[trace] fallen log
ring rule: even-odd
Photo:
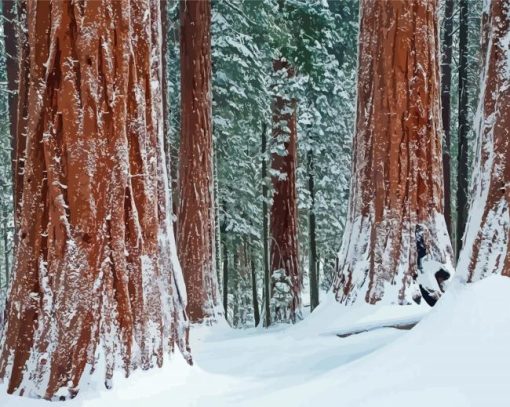
[[[369,327],[362,329],[337,333],[336,335],[341,338],[347,338],[347,337],[373,331],[385,328],[391,328],[401,330],[409,330],[416,326],[419,321],[412,322],[400,323],[384,325]]]

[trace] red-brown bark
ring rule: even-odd
[[[209,0],[201,1],[188,1],[182,0],[180,4],[181,32],[181,131],[179,157],[179,203],[177,237],[179,258],[181,263],[188,292],[188,314],[192,322],[213,322],[220,312],[218,285],[215,267],[215,227],[213,189],[213,154],[211,92],[211,5]]]
[[[279,300],[275,305],[274,321],[295,321],[301,318],[301,297],[302,281],[298,267],[297,201],[296,180],[297,156],[297,131],[296,102],[283,96],[277,96],[274,102],[273,111],[273,128],[272,135],[274,144],[283,146],[284,152],[272,152],[271,157],[271,169],[278,175],[273,175],[272,180],[274,191],[270,217],[271,244],[270,249],[270,267],[272,278],[272,297],[275,301],[275,292],[288,292],[288,303],[283,304]],[[276,74],[285,80],[294,76],[294,70],[285,59],[278,59],[273,61],[273,68]],[[284,275],[278,277],[276,272],[283,269]]]
[[[115,368],[123,368],[127,374],[138,367],[147,368],[162,364],[164,353],[173,349],[175,342],[188,357],[185,306],[186,298],[175,250],[171,225],[163,140],[160,9],[158,0],[86,2],[58,1],[28,2],[28,83],[22,76],[20,86],[29,88],[22,200],[13,279],[8,298],[6,323],[1,343],[0,378],[8,380],[8,392],[51,399],[76,395],[81,376],[101,358],[106,362],[105,383],[109,385]]]
[[[475,122],[475,129],[478,139],[477,153],[474,173],[471,189],[471,202],[466,230],[463,239],[463,249],[460,256],[458,270],[462,278],[470,282],[478,280],[492,274],[501,274],[510,277],[510,217],[509,213],[510,195],[510,0],[487,1],[482,18],[482,50],[484,54],[481,78],[481,89],[477,115]]]
[[[354,140],[352,181],[349,214],[340,254],[338,275],[334,283],[337,300],[346,303],[365,301],[372,304],[384,299],[391,303],[406,304],[413,300],[419,301],[423,295],[428,303],[434,303],[440,294],[442,283],[453,273],[452,251],[443,214],[442,135],[439,83],[437,19],[437,0],[397,0],[393,1],[363,0],[361,4],[359,52],[357,118]]]

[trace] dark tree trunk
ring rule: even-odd
[[[471,187],[471,207],[464,237],[464,245],[459,260],[458,271],[463,279],[469,282],[477,281],[493,274],[510,276],[510,221],[509,217],[510,199],[510,145],[509,141],[510,117],[510,62],[509,56],[510,20],[510,0],[491,1],[484,11],[482,18],[482,44],[483,61],[481,77],[481,89],[475,130],[477,138],[477,149],[473,181]]]
[[[10,14],[15,21],[17,21],[18,27],[11,27],[8,29],[12,33],[8,35],[12,40],[9,41],[11,48],[14,40],[12,30],[14,29],[17,34],[17,45],[13,55],[16,55],[17,60],[12,60],[11,71],[8,75],[9,89],[14,89],[15,94],[11,93],[12,99],[9,99],[9,107],[11,120],[10,125],[12,151],[13,189],[15,244],[17,240],[20,218],[21,207],[20,207],[23,189],[24,160],[27,136],[28,107],[29,103],[28,97],[29,93],[29,54],[30,48],[28,40],[27,5],[26,0],[21,0],[17,2],[17,17],[14,15],[13,2],[9,2],[11,7]],[[11,109],[17,110],[13,113]]]
[[[459,84],[458,89],[459,95],[458,118],[458,157],[457,180],[457,204],[456,251],[458,257],[462,248],[462,240],[467,220],[468,202],[468,134],[469,130],[468,113],[469,109],[468,80],[468,51],[469,10],[468,8],[469,0],[460,0],[459,29]]]
[[[139,367],[146,369],[163,363],[164,354],[176,345],[188,356],[185,298],[169,215],[169,194],[163,143],[161,41],[159,0],[132,3],[103,1],[81,3],[68,1],[33,1],[28,4],[28,39],[30,80],[20,76],[20,89],[28,88],[27,122],[23,132],[17,131],[18,141],[25,138],[24,171],[20,174],[23,188],[19,220],[19,240],[16,246],[13,277],[6,310],[7,318],[0,346],[0,378],[7,381],[9,393],[51,399],[75,396],[85,368],[97,365],[98,354],[105,363],[105,384],[110,387],[114,368],[123,367],[126,374]],[[21,99],[18,115],[23,116]],[[124,12],[127,6],[131,7],[129,15]]]
[[[228,292],[229,276],[228,245],[226,240],[223,245],[223,305],[225,313],[225,317],[228,321]]]
[[[316,238],[316,227],[315,204],[314,168],[314,164],[313,151],[308,151],[308,184],[311,200],[311,206],[309,210],[309,272],[310,294],[310,308],[312,312],[319,304],[319,297],[318,272],[317,265],[318,261],[317,257]]]
[[[168,4],[167,0],[161,0],[161,19],[162,41],[162,76],[163,80],[162,87],[163,111],[164,135],[164,149],[167,167],[167,172],[169,175],[169,186],[172,190],[173,186],[172,184],[171,170],[172,166],[171,157],[171,151],[169,129],[170,129],[169,122],[169,113],[168,76]],[[171,206],[173,209],[173,197],[171,196]]]
[[[181,263],[188,292],[188,314],[192,322],[214,322],[221,311],[215,263],[215,219],[214,208],[212,116],[211,105],[211,6],[210,0],[198,1],[181,0],[180,5],[181,35],[180,43],[181,69],[181,129],[179,159],[179,204],[177,237],[179,258]]]
[[[443,284],[453,273],[453,254],[443,213],[442,125],[440,105],[439,54],[436,0],[396,0],[390,1],[362,0],[360,10],[357,117],[353,148],[353,165],[350,204],[340,255],[339,268],[334,287],[338,301],[349,304],[357,302],[406,304],[424,299],[432,306],[443,291]]]
[[[252,294],[252,298],[254,314],[254,320],[256,328],[260,322],[260,315],[258,297],[257,283],[256,274],[256,267],[254,247],[255,246],[251,245],[250,261],[251,271]]]
[[[221,246],[222,232],[220,222],[220,211],[219,190],[218,167],[218,163],[217,154],[215,150],[213,154],[214,178],[214,205],[215,239],[215,260],[217,280],[219,285],[221,285],[222,261],[221,250]]]
[[[168,29],[167,0],[160,0],[161,4],[161,18],[162,40],[162,73],[163,81],[162,86],[163,108],[163,112],[165,152],[167,157],[167,164],[170,164],[169,157],[169,141],[168,137],[169,125],[168,116],[169,112],[168,105],[168,88],[167,73],[168,69],[167,65],[168,61],[168,42],[167,37]],[[166,171],[169,172],[169,167]]]
[[[267,175],[266,161],[267,159],[266,155],[267,149],[267,137],[266,135],[267,127],[264,123],[261,138],[261,152],[262,160],[261,167],[262,189],[262,203],[263,225],[262,237],[263,249],[263,263],[264,279],[263,277],[264,285],[263,289],[264,303],[264,326],[268,328],[271,324],[270,301],[271,284],[269,267],[268,234],[268,206],[267,202],[268,196],[268,189],[266,181]]]
[[[443,163],[444,185],[444,199],[445,203],[444,208],[445,219],[450,238],[453,238],[453,230],[451,200],[451,106],[451,75],[453,22],[454,0],[445,0],[444,29],[442,48],[441,79],[441,92],[442,114],[443,126],[445,134],[443,148]]]
[[[301,294],[302,284],[298,264],[297,212],[296,172],[297,164],[297,137],[296,104],[295,100],[289,100],[277,95],[273,109],[273,139],[276,144],[283,145],[286,154],[273,153],[271,157],[272,161],[272,169],[280,175],[272,177],[274,192],[271,210],[271,242],[270,255],[272,283],[272,297],[278,287],[284,288],[288,297],[285,304],[279,302],[275,307],[275,320],[296,322],[301,316]],[[290,78],[294,76],[294,71],[284,59],[273,60],[273,68],[276,73],[284,71],[282,77]],[[284,276],[275,277],[278,270],[283,271]],[[283,290],[278,290],[281,294]]]
[[[4,270],[5,274],[4,278],[5,288],[7,288],[9,283],[10,277],[9,272],[10,274],[10,264],[9,259],[10,251],[9,247],[8,222],[9,219],[8,214],[8,205],[5,204],[3,214],[3,240]],[[2,323],[0,323],[0,334],[2,331]],[[0,322],[3,318],[0,315]],[[0,290],[2,287],[0,284]]]
[[[232,326],[237,327],[239,323],[239,306],[240,300],[238,295],[239,291],[239,287],[240,273],[241,268],[239,260],[239,252],[240,246],[236,241],[233,246],[233,261],[232,268],[234,271],[232,284],[234,288],[233,293],[232,316]]]

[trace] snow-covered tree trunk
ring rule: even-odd
[[[468,208],[468,190],[469,186],[468,173],[468,152],[469,146],[468,135],[470,128],[469,119],[469,111],[468,70],[469,36],[468,32],[469,28],[469,0],[460,0],[459,5],[459,57],[458,80],[458,124],[457,185],[456,208],[456,252],[458,256],[462,248],[462,237],[466,227]]]
[[[82,374],[92,371],[100,358],[105,366],[105,384],[110,387],[114,368],[121,368],[128,374],[138,367],[145,369],[162,364],[164,353],[173,350],[175,343],[187,357],[186,295],[173,237],[169,206],[170,201],[163,145],[161,34],[159,0],[115,1],[102,0],[87,2],[59,1],[28,2],[29,83],[22,74],[20,88],[28,87],[28,118],[24,132],[26,136],[22,197],[13,279],[8,296],[7,317],[0,347],[0,377],[8,382],[8,392],[51,399],[72,397],[77,393]]]
[[[297,201],[296,178],[297,156],[297,137],[296,102],[283,96],[277,96],[273,108],[273,130],[272,135],[276,145],[283,146],[284,150],[272,152],[271,159],[272,179],[274,191],[270,217],[271,244],[270,249],[270,267],[272,279],[272,296],[275,312],[274,321],[295,321],[301,318],[301,300],[302,280],[299,274],[298,262]],[[294,70],[285,59],[278,59],[273,61],[273,70],[283,78],[290,78],[294,76]]]
[[[461,253],[457,270],[461,278],[469,282],[476,281],[492,274],[502,274],[510,277],[510,217],[509,213],[510,197],[510,0],[497,0],[485,2],[482,19],[482,50],[484,54],[480,86],[480,99],[475,123],[478,143],[475,167],[471,188],[471,201],[468,220],[463,240],[463,249]]]
[[[430,304],[434,304],[443,288],[443,284],[453,273],[452,259],[453,254],[443,213],[442,135],[439,80],[439,63],[436,0],[398,0],[392,1],[362,0],[360,11],[357,118],[354,138],[352,182],[349,212],[339,259],[338,273],[334,283],[334,290],[339,301],[348,304],[365,301],[372,304],[381,301],[388,303],[405,304],[424,298]]]
[[[188,292],[188,314],[192,322],[214,321],[221,312],[217,278],[215,264],[215,225],[214,208],[212,116],[211,101],[211,5],[209,0],[199,1],[191,1],[181,0],[180,5],[181,31],[181,129],[179,159],[179,203],[177,236],[179,257],[181,262]]]

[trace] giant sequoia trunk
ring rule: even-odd
[[[177,238],[179,258],[181,262],[188,292],[188,313],[192,322],[214,321],[220,312],[218,286],[214,257],[215,231],[213,188],[213,151],[211,97],[211,38],[210,34],[211,14],[211,5],[209,0],[199,1],[190,1],[182,0],[180,4],[181,32],[181,130],[179,160],[179,202]]]
[[[22,199],[13,280],[10,288],[0,354],[0,377],[8,381],[8,391],[47,399],[71,397],[77,392],[80,379],[85,370],[92,370],[99,358],[104,361],[107,387],[115,368],[123,368],[128,375],[136,367],[147,368],[162,364],[164,353],[173,349],[175,343],[187,356],[185,303],[186,299],[171,226],[163,137],[160,9],[158,0],[129,2],[104,0],[87,2],[57,1],[28,2],[29,84],[22,75],[20,88],[28,86],[28,119],[22,133],[26,133],[26,151],[22,176]]]
[[[270,267],[272,278],[272,298],[275,305],[275,321],[295,321],[301,318],[301,291],[302,283],[298,267],[297,201],[296,182],[297,152],[297,139],[296,102],[283,96],[277,96],[273,108],[273,140],[278,146],[283,146],[282,151],[273,152],[271,156],[273,175],[272,179],[274,192],[270,218],[271,243],[270,250]],[[293,68],[283,58],[273,61],[273,69],[282,80],[294,76]]]
[[[366,302],[373,304],[382,300],[389,303],[406,304],[423,298],[432,305],[439,296],[444,282],[452,274],[452,250],[443,213],[442,138],[438,64],[437,5],[435,0],[398,0],[392,1],[362,0],[359,51],[357,119],[354,140],[352,181],[349,213],[339,258],[339,269],[334,284],[337,299],[343,303]]]
[[[484,55],[480,87],[480,99],[476,118],[475,129],[478,139],[477,155],[471,189],[471,202],[468,221],[463,240],[464,244],[459,261],[458,271],[463,278],[469,282],[478,280],[492,274],[510,275],[510,154],[510,0],[499,0],[488,3],[482,18],[482,48]]]

